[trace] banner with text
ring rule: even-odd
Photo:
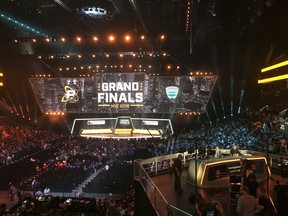
[[[150,76],[144,73],[102,73],[91,77],[57,78],[31,78],[30,83],[42,112],[53,112],[57,111],[69,113],[163,113],[198,112],[204,112],[217,79],[216,75],[200,76]]]

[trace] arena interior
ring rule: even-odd
[[[71,0],[1,0],[0,7],[0,215],[83,216],[157,216],[208,216],[287,215],[288,209],[288,117],[288,57],[287,0]]]

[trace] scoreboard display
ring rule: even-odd
[[[163,113],[198,112],[204,112],[212,92],[217,79],[216,75],[194,76],[150,76],[144,73],[102,73],[90,77],[40,78],[31,78],[30,83],[42,112],[56,112],[54,111],[69,113]]]

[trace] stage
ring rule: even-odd
[[[155,176],[151,177],[152,180],[158,188],[165,198],[169,204],[174,206],[190,214],[191,214],[191,209],[192,207],[188,200],[191,193],[196,190],[194,185],[190,183],[186,182],[186,179],[188,170],[187,168],[183,170],[181,177],[181,184],[183,191],[182,195],[174,191],[174,178],[173,174],[165,173]],[[236,205],[231,205],[230,198],[230,193],[229,188],[220,188],[222,194],[226,201],[227,206],[227,210],[226,215],[232,216],[236,215],[235,211]],[[207,202],[213,197],[214,193],[214,188],[207,188],[199,189],[198,187],[198,191]],[[274,181],[268,180],[269,193],[274,200],[275,196],[273,189],[275,184]],[[279,179],[279,175],[272,174],[274,179]],[[267,181],[260,183],[267,187]],[[179,215],[188,215],[184,213],[177,214]],[[173,216],[177,216],[174,213],[173,211]]]

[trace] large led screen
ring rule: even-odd
[[[209,76],[150,76],[144,73],[102,73],[91,77],[63,78],[30,78],[31,85],[42,112],[54,112],[56,111],[70,113],[169,113],[192,112],[204,112],[215,84],[217,77],[213,75]]]

